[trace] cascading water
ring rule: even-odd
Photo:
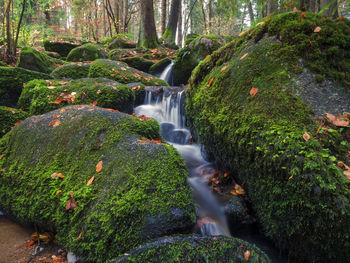
[[[169,84],[171,85],[172,83],[172,74],[174,62],[173,59],[170,64],[166,67],[160,76],[160,79],[164,80]]]
[[[230,235],[224,211],[224,207],[217,201],[210,190],[207,185],[208,180],[215,172],[214,166],[203,158],[200,145],[194,144],[190,144],[192,139],[190,131],[185,125],[185,118],[182,106],[184,102],[184,89],[178,92],[168,90],[164,88],[163,96],[153,96],[152,91],[148,91],[145,100],[145,104],[138,107],[134,110],[136,115],[143,115],[154,118],[160,123],[161,129],[161,133],[164,139],[175,147],[183,157],[186,163],[188,171],[190,175],[189,182],[193,190],[194,201],[198,204],[199,210],[199,220],[197,225],[202,235]]]

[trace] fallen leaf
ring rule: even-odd
[[[204,58],[207,59],[208,59],[212,56],[208,55]]]
[[[305,12],[301,12],[300,14],[300,18],[303,19],[305,19],[307,16]]]
[[[18,121],[13,125],[16,126],[22,122],[24,120],[20,120]]]
[[[63,190],[57,190],[55,194],[55,196],[59,195],[62,191]]]
[[[321,30],[321,26],[320,28],[319,26],[315,28],[314,31],[316,33],[320,32]]]
[[[95,178],[93,175],[87,183],[86,186],[87,186],[91,185]]]
[[[56,119],[52,121],[49,123],[49,126],[57,127],[58,126],[61,124],[60,120]]]
[[[99,102],[95,101],[89,105],[92,106],[92,107],[97,105],[97,103]]]
[[[308,134],[306,131],[303,135],[304,140],[307,141],[311,138],[309,134]]]
[[[81,238],[83,233],[81,231],[77,238],[78,239],[80,239]]]
[[[224,72],[227,68],[227,66],[224,66],[220,71],[220,72]]]
[[[126,68],[122,67],[121,68],[122,71],[126,71]]]
[[[253,96],[255,96],[258,92],[258,88],[252,88],[250,91],[250,95]]]
[[[237,195],[239,194],[235,191],[237,190],[233,190],[229,192],[231,193],[231,194],[236,196]]]
[[[335,126],[340,127],[345,127],[349,126],[350,122],[348,121],[343,120],[339,119],[337,119],[332,122]]]
[[[239,59],[242,60],[249,55],[247,54],[249,53],[246,53]]]
[[[209,89],[212,84],[214,80],[214,76],[213,78],[211,78],[207,86],[207,91],[208,89],[208,87]]]
[[[343,172],[343,173],[348,180],[350,181],[350,169],[347,170]]]
[[[235,187],[236,193],[239,195],[244,195],[245,193],[245,191],[240,185],[236,184]]]
[[[73,210],[77,207],[77,203],[76,203],[75,199],[72,198],[72,199],[67,200],[66,204],[66,208],[64,209],[69,210]]]
[[[51,178],[54,179],[60,178],[63,179],[64,177],[65,176],[61,173],[60,173],[54,172],[56,173],[51,174]]]
[[[64,101],[62,98],[58,97],[58,99],[57,97],[55,101],[51,101],[47,103],[51,104],[59,104]]]
[[[29,247],[35,244],[35,243],[32,239],[30,242],[29,240],[26,244],[26,247]]]
[[[14,110],[10,108],[6,108],[6,111],[9,111],[13,114],[17,113],[14,111],[16,110]]]
[[[99,91],[98,89],[96,93],[98,94],[101,94],[102,91],[99,89]]]
[[[250,255],[251,254],[249,250],[248,250],[244,252],[244,257],[246,261],[249,261]]]
[[[96,166],[96,172],[98,173],[102,171],[103,165],[103,161],[102,160],[98,162]]]
[[[53,90],[51,89],[56,89],[58,87],[54,86],[49,86],[46,88]]]
[[[53,235],[49,233],[42,233],[44,234],[39,234],[39,240],[43,242],[51,242],[53,239]]]

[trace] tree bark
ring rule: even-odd
[[[338,4],[337,0],[334,0],[332,4],[331,1],[333,0],[320,0],[320,10],[321,10],[327,6],[330,6],[321,14],[328,17],[337,18],[339,16],[338,11]]]
[[[154,15],[153,0],[142,0],[141,3],[141,13],[143,29],[143,35],[141,43],[141,45],[147,48],[154,48],[158,46],[158,42],[155,24],[154,17]]]
[[[16,54],[16,50],[18,42],[19,33],[23,17],[24,12],[26,7],[26,0],[23,0],[23,3],[21,12],[19,21],[17,27],[16,35],[13,48],[13,52],[12,52],[15,56]]]
[[[165,33],[166,27],[167,8],[167,0],[161,0],[161,35],[163,35]]]
[[[175,44],[175,40],[177,27],[178,22],[179,12],[180,0],[172,0],[168,23],[167,27],[164,34],[163,34],[162,38],[166,43],[171,44]]]
[[[251,1],[249,0],[248,3],[248,10],[251,24],[254,23],[255,20],[252,6]]]
[[[182,0],[180,0],[179,14],[178,25],[178,31],[177,40],[178,46],[182,47],[183,32],[182,28],[183,26],[182,19],[183,21],[182,8]]]
[[[276,0],[269,0],[267,8],[267,15],[269,15],[276,11],[277,11],[277,5],[275,1]]]
[[[11,21],[10,17],[11,5],[12,0],[9,0],[5,13],[6,26],[7,44],[7,50],[6,52],[8,56],[12,56],[13,54],[13,43],[11,31]]]
[[[204,28],[206,32],[207,30],[207,22],[205,10],[204,1],[202,0],[201,3],[201,7],[203,18],[204,24]]]
[[[209,10],[208,15],[209,15],[208,20],[209,32],[208,32],[210,35],[210,31],[212,30],[212,26],[213,22],[212,24],[213,20],[212,22],[213,18],[213,7],[212,3],[213,5],[212,1],[214,0],[209,0],[209,8],[208,6]]]

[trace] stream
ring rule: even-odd
[[[198,205],[198,219],[195,232],[204,235],[214,235],[234,236],[255,244],[269,256],[272,262],[277,263],[287,262],[287,257],[284,255],[281,256],[279,252],[273,245],[273,243],[260,234],[256,224],[249,229],[238,229],[230,225],[226,217],[224,205],[218,201],[216,197],[208,186],[208,180],[216,172],[215,163],[209,162],[204,158],[205,154],[203,147],[199,144],[192,144],[192,136],[188,127],[186,127],[186,121],[184,108],[185,104],[185,87],[151,87],[146,90],[146,95],[144,104],[135,108],[134,113],[137,115],[144,115],[148,117],[156,119],[160,124],[162,137],[170,144],[175,147],[184,159],[189,176],[188,182],[192,189],[194,202]],[[171,85],[172,79],[173,62],[170,63],[159,76]]]

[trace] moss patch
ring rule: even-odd
[[[3,105],[13,107],[17,105],[17,102],[22,90],[23,84],[31,80],[36,79],[43,79],[50,78],[50,76],[46,74],[41,73],[20,68],[0,67],[0,105]]]
[[[50,73],[58,66],[64,64],[64,61],[57,59],[51,57],[42,52],[37,51],[32,48],[28,47],[24,47],[21,51],[19,55],[19,59],[17,62],[17,66],[20,67],[27,69],[44,73]]]
[[[129,66],[137,69],[144,72],[149,72],[151,66],[154,65],[154,62],[152,61],[139,56],[132,56],[134,57],[121,58],[120,61],[121,61],[129,65]]]
[[[91,63],[87,63],[75,62],[77,63],[72,63],[64,65],[55,69],[50,75],[54,78],[58,79],[62,79],[66,78],[75,79],[85,78],[88,77],[89,70],[90,66]]]
[[[124,48],[134,48],[136,47],[136,43],[131,41],[129,38],[130,37],[126,34],[118,34],[110,38],[105,39],[104,43],[110,43],[108,47],[109,49]]]
[[[113,263],[136,262],[164,262],[168,263],[183,262],[216,262],[239,263],[243,263],[247,262],[244,257],[244,253],[248,250],[250,253],[249,262],[264,263],[270,262],[269,258],[261,251],[257,247],[242,240],[234,238],[223,237],[221,236],[217,237],[190,235],[192,236],[177,236],[161,238],[151,243],[146,244],[132,251],[125,256],[112,262]]]
[[[130,67],[124,63],[110,60],[102,59],[98,59],[92,63],[89,73],[89,77],[103,77],[115,80],[122,83],[140,82],[147,86],[169,86],[166,82],[151,75]]]
[[[300,11],[274,16],[264,24],[258,25],[236,40],[221,48],[199,64],[192,74],[188,91],[186,111],[190,126],[209,152],[216,157],[221,167],[228,171],[235,170],[237,178],[247,191],[265,234],[275,241],[276,245],[286,250],[299,261],[322,262],[328,261],[347,262],[350,255],[350,199],[349,182],[343,174],[343,169],[337,166],[338,162],[347,160],[347,152],[350,148],[349,144],[341,140],[342,134],[349,132],[349,126],[341,130],[327,129],[325,140],[319,133],[312,110],[300,98],[293,95],[293,88],[292,78],[303,71],[303,64],[313,71],[337,81],[347,88],[349,72],[345,65],[349,62],[349,28],[347,20],[334,21],[308,13],[303,20]],[[329,49],[333,50],[331,43],[338,46],[337,67],[332,59],[326,60]],[[253,87],[259,90],[256,95],[249,95]],[[307,142],[302,136],[306,132],[311,136]],[[322,28],[319,33],[313,31],[318,25]],[[322,55],[316,50],[323,50]],[[339,69],[346,74],[339,74]]]
[[[36,115],[45,113],[65,106],[69,104],[86,104],[97,103],[96,105],[105,108],[109,108],[132,114],[135,98],[133,90],[129,87],[120,83],[106,79],[87,79],[89,78],[72,81],[56,81],[34,80],[28,83],[23,90],[19,101],[18,106],[27,111],[32,115]]]
[[[29,116],[28,113],[24,112],[20,110],[3,106],[0,106],[0,138],[5,134],[18,122],[25,119]]]
[[[73,49],[70,51],[67,57],[67,61],[79,62],[86,61],[93,61],[100,58],[107,58],[108,56],[107,52],[105,51],[100,47],[96,45],[89,43],[88,43]]]
[[[105,262],[135,248],[140,244],[168,233],[173,233],[193,225],[195,218],[190,189],[186,182],[187,176],[183,160],[174,148],[168,145],[154,143],[149,140],[159,137],[159,125],[155,120],[143,121],[136,117],[95,107],[81,106],[71,106],[43,115],[29,118],[18,125],[0,140],[0,151],[3,157],[0,161],[0,209],[23,223],[34,223],[38,226],[55,232],[58,243],[78,256],[100,263]],[[103,161],[102,172],[96,172],[96,164]],[[152,232],[151,222],[155,223],[159,232]],[[66,205],[76,201],[75,210]],[[55,177],[53,173],[62,173],[64,178]],[[93,175],[95,180],[90,185],[86,185]]]
[[[171,62],[171,59],[167,57],[163,59],[151,66],[149,70],[149,73],[154,75],[154,74],[162,72]]]
[[[62,56],[63,57],[67,57],[67,56],[71,50],[81,45],[77,44],[75,44],[67,42],[58,42],[46,40],[44,40],[43,43],[44,47],[46,51],[56,52]]]

